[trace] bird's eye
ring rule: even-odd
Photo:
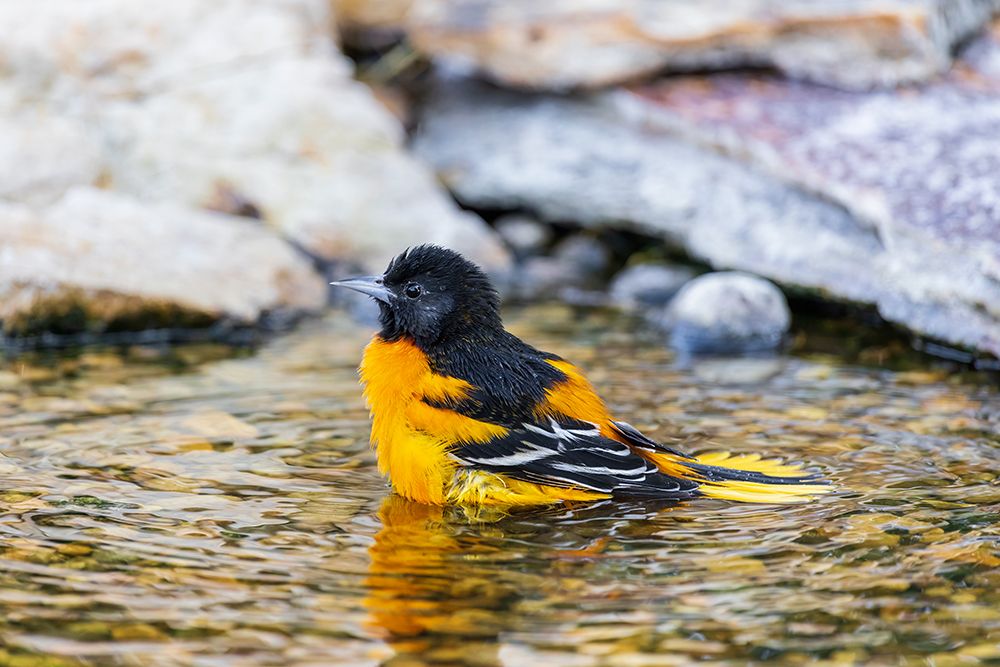
[[[422,294],[423,290],[419,284],[410,282],[404,288],[404,295],[409,298],[414,299],[418,297]]]

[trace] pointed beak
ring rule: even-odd
[[[372,297],[377,300],[388,304],[394,296],[392,292],[383,285],[382,277],[378,276],[365,276],[352,278],[331,282],[330,285],[351,289],[362,293]]]

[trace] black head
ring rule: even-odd
[[[436,245],[421,245],[407,250],[392,260],[383,275],[343,280],[331,284],[360,291],[376,299],[380,307],[381,337],[386,340],[409,337],[422,347],[430,347],[457,337],[472,340],[487,337],[502,330],[498,296],[489,279],[480,268],[454,251]]]

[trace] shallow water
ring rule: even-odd
[[[161,665],[673,665],[700,661],[745,664],[756,661],[948,665],[1000,660],[1000,401],[996,390],[929,369],[892,372],[847,365],[823,355],[679,364],[658,343],[619,320],[549,308],[520,312],[511,328],[527,338],[584,366],[619,415],[662,440],[683,441],[690,450],[753,451],[808,462],[835,482],[839,492],[800,506],[752,506],[705,500],[679,505],[597,503],[499,518],[424,507],[388,496],[367,447],[367,419],[353,371],[369,331],[333,314],[252,353],[208,345],[24,357],[5,362],[0,384],[0,665],[124,664]]]

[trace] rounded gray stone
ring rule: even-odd
[[[791,314],[783,293],[771,282],[755,276],[739,272],[719,272],[700,276],[683,287],[667,308],[662,322],[670,332],[671,344],[682,353],[697,354],[722,354],[770,351],[779,347],[790,327]]]
[[[611,252],[605,245],[595,238],[581,234],[575,234],[564,239],[557,244],[553,251],[553,257],[558,261],[568,265],[591,277],[595,281],[609,269],[611,261]]]
[[[695,276],[695,272],[688,267],[649,263],[631,266],[622,270],[613,278],[609,288],[611,305],[624,309],[631,310],[665,306],[678,291]]]
[[[563,290],[570,288],[580,288],[585,286],[585,275],[571,264],[552,257],[532,257],[527,259],[515,273],[513,296],[521,300],[528,301],[542,300],[559,297]]]
[[[495,221],[494,228],[501,238],[517,257],[529,257],[542,254],[551,242],[553,237],[553,231],[549,226],[532,218],[519,215],[505,215]]]

